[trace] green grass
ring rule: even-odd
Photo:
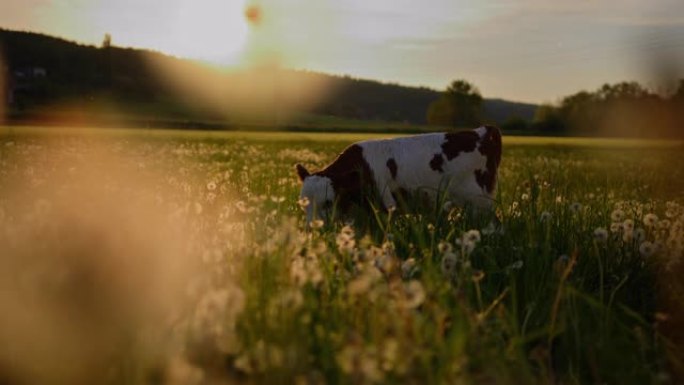
[[[299,161],[314,169],[324,166],[349,143],[378,135],[345,134],[151,131],[22,128],[4,129],[0,142],[0,218],[4,227],[0,245],[12,245],[10,256],[37,259],[31,264],[12,263],[18,277],[36,270],[51,278],[53,274],[39,267],[56,253],[20,239],[50,239],[44,232],[63,234],[81,248],[55,242],[57,254],[68,256],[79,250],[96,261],[105,254],[101,244],[129,242],[120,228],[94,233],[54,212],[62,212],[96,225],[104,212],[90,208],[116,204],[123,207],[150,200],[164,223],[183,224],[183,248],[176,249],[181,260],[202,261],[201,267],[182,276],[183,295],[175,297],[173,316],[120,321],[127,345],[94,366],[107,372],[97,382],[162,383],[173,379],[261,383],[400,383],[512,383],[614,384],[674,383],[681,374],[681,279],[684,236],[684,170],[680,163],[682,143],[672,142],[563,138],[505,137],[496,207],[504,232],[487,232],[487,225],[457,208],[444,208],[443,202],[402,212],[358,216],[351,229],[334,221],[307,233],[297,201],[299,184],[292,166]],[[109,330],[107,318],[91,317],[92,309],[77,313],[67,299],[64,312],[84,317],[87,326]],[[30,365],[13,365],[10,374],[27,382],[37,382]],[[136,314],[140,310],[114,300],[111,313]],[[105,282],[93,284],[96,292],[129,292]],[[146,239],[156,239],[160,228],[149,225],[140,230]],[[158,243],[142,244],[133,248],[154,256]],[[71,192],[82,195],[59,211],[55,208]],[[69,276],[53,285],[77,285],[83,277]],[[81,183],[97,185],[96,194],[79,194]],[[480,231],[479,241],[462,239],[471,229]],[[6,366],[7,353],[0,348],[0,375]],[[163,335],[152,338],[140,331],[148,327]],[[49,344],[23,336],[17,343]],[[645,224],[651,212],[659,218],[654,227]],[[79,241],[94,234],[103,241],[91,243]],[[124,260],[131,249],[112,253]],[[105,223],[117,223],[115,214],[107,214]],[[606,229],[606,239],[595,236],[596,229]],[[80,174],[91,167],[97,176]],[[645,242],[660,245],[653,253]],[[155,303],[142,292],[140,301]]]

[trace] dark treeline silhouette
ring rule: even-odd
[[[111,41],[116,38],[106,34],[101,47],[84,45],[36,33],[0,30],[0,76],[5,78],[5,104],[9,105],[9,121],[34,120],[54,120],[64,123],[78,123],[81,116],[84,122],[100,121],[109,114],[130,117],[137,121],[216,123],[220,126],[238,125],[248,121],[263,124],[297,124],[296,114],[352,119],[417,124],[425,124],[429,105],[441,97],[441,93],[435,90],[303,71],[261,68],[231,72],[190,60],[176,58],[153,51],[115,47]],[[483,120],[500,124],[512,118],[532,121],[536,105],[484,99],[482,103]]]
[[[652,91],[636,82],[623,82],[615,84],[605,84],[593,92],[581,91],[565,97],[555,105],[541,105],[536,112],[532,127],[542,132],[553,134],[566,133],[575,135],[598,136],[659,137],[684,137],[684,80],[680,80],[672,92],[662,95]]]

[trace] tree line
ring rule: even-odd
[[[663,95],[655,92],[636,82],[621,82],[614,84],[605,84],[594,91],[581,91],[563,98],[557,104],[543,104],[538,107],[531,122],[519,116],[512,116],[501,124],[504,131],[529,131],[537,133],[557,135],[561,134],[593,136],[664,137],[684,137],[684,78],[669,91]],[[464,127],[488,123],[486,118],[482,113],[482,97],[477,87],[465,80],[456,80],[449,85],[438,100],[431,103],[427,111],[427,121],[431,124],[455,127]]]
[[[349,119],[404,124],[427,124],[426,112],[432,102],[440,98],[440,92],[426,87],[411,87],[349,77],[294,70],[263,71],[259,69],[227,72],[189,60],[176,58],[152,51],[117,47],[113,45],[114,36],[106,35],[100,47],[82,45],[41,34],[4,30],[0,29],[0,51],[10,76],[22,68],[39,66],[46,69],[47,77],[31,80],[31,86],[19,91],[10,112],[18,116],[29,116],[37,110],[44,111],[47,106],[68,104],[72,106],[81,104],[83,110],[94,111],[93,105],[116,105],[119,112],[179,120],[206,120],[237,123],[245,94],[255,95],[250,100],[259,100],[263,108],[258,111],[265,116],[278,115],[268,111],[276,110],[280,113],[300,113]],[[528,120],[532,118],[535,106],[501,100],[482,99],[482,113],[491,121],[501,123],[510,116],[521,115]],[[189,92],[180,92],[171,85],[158,68],[174,68],[177,73],[182,73],[193,82],[204,84],[219,103],[209,109],[209,103],[197,103],[202,99]],[[300,106],[301,84],[316,84],[324,92],[304,108]],[[240,95],[233,95],[230,91],[240,88]],[[256,88],[259,83],[263,89],[261,95]]]

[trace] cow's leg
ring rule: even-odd
[[[395,200],[389,187],[385,187],[382,192],[382,196],[381,194],[383,204],[386,210],[392,210],[397,207],[396,206],[397,204]]]

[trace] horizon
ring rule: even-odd
[[[289,68],[443,91],[454,79],[464,79],[474,84],[486,98],[535,104],[552,103],[581,90],[593,90],[606,83],[636,81],[656,90],[663,90],[669,81],[684,77],[684,5],[674,0],[664,0],[648,5],[632,2],[609,1],[599,4],[585,2],[556,6],[533,0],[512,4],[495,1],[483,3],[467,0],[456,4],[441,0],[417,7],[406,1],[395,3],[385,1],[369,4],[354,0],[343,3],[318,3],[311,0],[252,1],[238,0],[206,0],[201,4],[178,0],[161,7],[155,0],[116,2],[110,0],[30,1],[7,0],[0,7],[0,24],[3,28],[44,34],[86,45],[100,45],[105,34],[111,34],[113,46],[149,50],[180,58],[200,61],[226,68],[247,67],[267,63]]]

